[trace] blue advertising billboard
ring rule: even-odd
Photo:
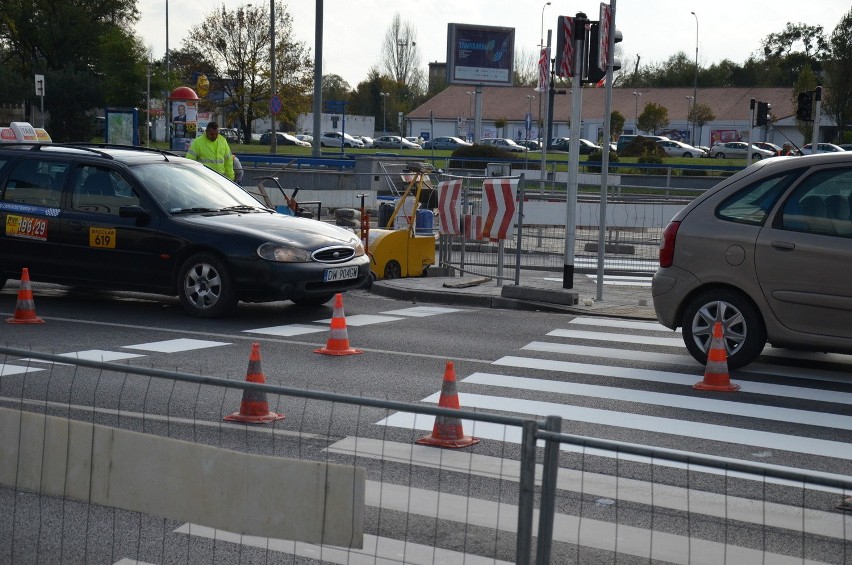
[[[450,23],[448,27],[447,80],[449,84],[461,84],[503,86],[512,86],[513,80],[514,46],[515,29],[511,28]]]

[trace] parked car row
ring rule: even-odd
[[[276,132],[276,145],[280,145],[284,146],[288,145],[293,146],[310,147],[311,143],[303,141],[292,135],[281,132]],[[260,144],[265,145],[271,144],[272,138],[272,133],[268,132],[260,135]]]

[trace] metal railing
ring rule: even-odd
[[[568,434],[557,415],[538,420],[467,409],[455,410],[436,407],[432,387],[425,405],[90,360],[1,347],[0,413],[6,425],[0,426],[0,563],[112,563],[125,559],[147,562],[277,562],[306,557],[324,562],[477,563],[592,563],[628,560],[713,563],[849,562],[852,518],[827,510],[852,488],[852,477],[779,467]],[[223,530],[221,514],[204,515],[193,523],[181,518],[183,509],[156,503],[181,497],[168,489],[189,468],[201,474],[191,484],[216,480],[203,473],[207,466],[235,455],[256,466],[310,464],[311,471],[266,479],[256,472],[253,481],[233,483],[221,490],[198,490],[202,507],[226,499],[235,515],[246,501],[277,500],[293,481],[342,470],[346,476],[362,476],[363,500],[352,494],[353,522],[362,524],[346,544],[280,539],[245,528],[238,532]],[[488,449],[447,450],[415,445],[415,439],[432,429],[434,417],[458,418],[465,431],[489,444]],[[122,493],[128,486],[120,484],[122,459],[150,460],[169,450],[175,457],[166,464],[131,470],[132,489],[141,493],[145,508],[134,508],[123,499],[106,505],[99,496]],[[79,442],[100,437],[124,456],[85,467],[63,468]],[[265,427],[223,422],[236,407],[262,398],[269,410],[287,417]],[[253,518],[299,512],[299,500],[250,508]],[[333,505],[322,510],[321,540],[332,538],[340,508]],[[112,481],[104,494],[98,487],[103,474]],[[66,490],[48,490],[58,480]],[[73,494],[73,485],[82,486],[83,496]],[[299,513],[288,522],[309,521]],[[269,381],[283,380],[267,370]],[[136,450],[119,450],[126,441]]]

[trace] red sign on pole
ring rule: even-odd
[[[482,216],[484,220],[482,231],[482,237],[494,240],[502,240],[510,236],[514,226],[514,220],[516,209],[516,196],[518,179],[487,179],[483,184]]]
[[[609,59],[609,37],[611,26],[612,14],[610,6],[605,3],[600,3],[600,16],[598,39],[598,61],[596,61],[597,67],[602,71],[606,72]]]
[[[460,219],[460,203],[462,184],[462,180],[442,181],[437,185],[440,228],[440,233],[447,235],[459,235],[461,232]]]

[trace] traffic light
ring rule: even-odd
[[[597,83],[606,77],[606,60],[604,56],[608,45],[603,43],[608,39],[604,36],[601,36],[600,29],[600,22],[591,22],[587,52],[588,52],[587,76],[584,82],[593,83]],[[623,36],[621,31],[616,29],[614,33],[614,43],[622,42]],[[621,60],[613,58],[613,71],[621,69]]]
[[[757,102],[757,109],[756,122],[757,126],[766,126],[770,121],[769,110],[771,109],[771,105],[765,102]]]
[[[799,121],[812,121],[813,107],[813,92],[809,91],[798,93],[798,102],[796,116]]]

